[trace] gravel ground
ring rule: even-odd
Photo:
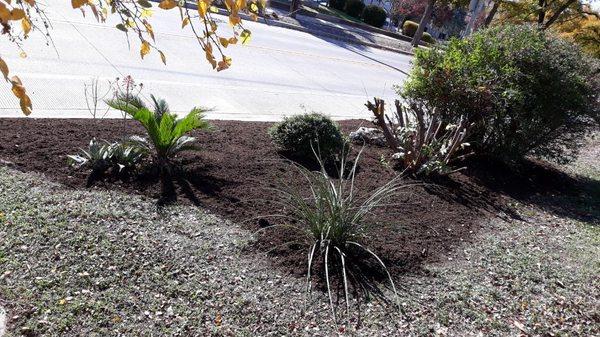
[[[267,258],[243,250],[252,233],[192,206],[173,206],[158,212],[152,200],[120,193],[73,190],[48,182],[41,176],[0,167],[0,306],[7,312],[8,336],[256,336],[280,335],[441,336],[501,336],[522,334],[537,336],[600,336],[600,285],[597,278],[600,267],[600,227],[565,215],[558,216],[546,208],[525,204],[513,205],[524,220],[496,220],[486,223],[477,245],[466,245],[448,255],[445,262],[426,266],[425,274],[396,276],[396,281],[401,287],[402,312],[378,302],[362,306],[361,325],[354,316],[347,325],[332,325],[325,295],[317,293],[304,310],[303,280],[278,274]],[[600,176],[597,153],[600,142],[595,138],[580,160],[566,169],[590,178],[590,188],[598,188]],[[593,197],[578,199],[582,207],[589,207],[599,200]]]

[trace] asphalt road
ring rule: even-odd
[[[5,42],[1,51],[13,74],[19,75],[30,94],[34,108],[33,117],[89,117],[84,91],[84,84],[97,76],[104,90],[108,90],[108,81],[128,74],[144,85],[143,93],[146,98],[152,93],[168,100],[174,112],[186,111],[195,106],[213,108],[207,117],[217,119],[262,120],[277,120],[283,116],[309,111],[319,111],[337,119],[352,118],[368,118],[369,114],[364,106],[365,100],[377,96],[391,100],[395,98],[393,85],[402,83],[410,69],[410,56],[321,38],[310,34],[248,21],[245,26],[252,31],[252,41],[246,45],[231,46],[225,50],[233,60],[232,68],[222,72],[215,72],[206,61],[203,53],[188,30],[182,30],[177,11],[156,10],[150,21],[154,28],[158,46],[166,53],[167,65],[163,65],[158,54],[154,51],[142,61],[139,55],[139,42],[132,38],[130,48],[124,34],[115,28],[115,21],[110,20],[106,24],[97,23],[90,13],[84,18],[79,11],[71,9],[69,0],[47,0],[47,13],[53,25],[51,35],[55,48],[46,45],[41,33],[32,34],[23,45],[28,57],[24,59],[19,56],[20,51]],[[4,89],[0,89],[0,117],[21,117],[16,98],[11,94],[9,85],[5,84]],[[218,30],[231,30],[224,22]],[[118,117],[117,112],[112,111],[107,116]]]

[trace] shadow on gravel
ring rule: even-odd
[[[471,161],[465,174],[470,176],[472,180],[485,187],[490,191],[506,195],[518,201],[535,205],[547,211],[576,220],[596,224],[600,224],[600,181],[584,177],[570,175],[541,160],[530,159],[511,165],[487,158],[480,158],[475,161]]]

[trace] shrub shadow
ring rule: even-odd
[[[535,205],[547,211],[579,221],[583,221],[596,224],[600,223],[600,181],[580,176],[574,176],[562,171],[546,162],[534,159],[525,159],[517,163],[509,164],[490,158],[479,157],[469,161],[468,168],[464,173],[477,183],[485,187],[490,191],[506,195],[518,201]]]

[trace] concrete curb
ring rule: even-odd
[[[379,45],[374,43],[359,41],[342,37],[338,35],[324,32],[311,30],[301,26],[276,20],[269,19],[262,17],[255,22],[273,26],[283,28],[299,31],[332,39],[349,43],[349,44],[362,45],[373,48],[385,50],[407,55],[414,56],[413,52],[391,47]],[[239,13],[240,18],[249,21],[254,21],[250,16],[244,13]],[[197,10],[197,5],[187,2],[185,4],[187,8]],[[228,14],[226,10],[218,7],[218,14],[227,16]],[[161,0],[150,0],[154,2],[158,2]],[[346,20],[342,20],[342,23],[346,24]]]
[[[381,45],[369,42],[359,41],[352,39],[345,38],[338,35],[329,33],[311,30],[301,26],[296,25],[289,23],[278,21],[271,21],[271,23],[265,23],[265,24],[274,26],[284,28],[305,32],[311,34],[346,42],[350,44],[355,44],[367,46],[373,48],[385,50],[408,55],[414,56],[414,53],[400,49]]]

